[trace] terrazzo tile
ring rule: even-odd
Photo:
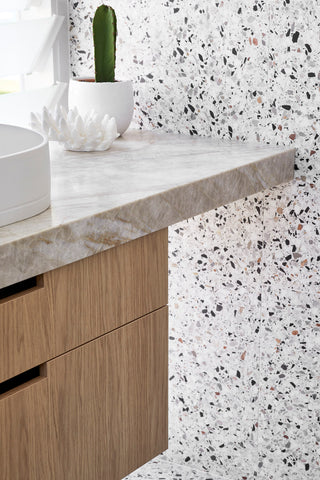
[[[289,288],[297,291],[320,292],[320,284],[319,266],[320,258],[319,229],[320,212],[319,207],[319,194],[317,186],[297,179],[293,184],[286,186],[280,193],[279,188],[275,189],[266,197],[264,219],[264,242],[266,242],[266,250],[265,254],[266,264],[265,280],[267,284],[274,283],[280,288]]]
[[[271,4],[269,39],[270,46],[269,79],[270,86],[268,97],[270,116],[270,124],[274,126],[273,133],[276,139],[283,144],[293,144],[301,149],[303,153],[297,166],[302,174],[308,174],[310,165],[308,158],[318,151],[317,140],[320,99],[319,94],[319,77],[320,39],[317,19],[320,15],[320,6],[315,1],[308,2],[296,1],[290,4],[284,2],[276,1]]]
[[[230,7],[232,13],[230,22],[227,29],[228,41],[228,47],[226,53],[228,68],[226,81],[226,85],[234,102],[242,99],[246,99],[246,107],[244,118],[250,116],[251,99],[255,101],[262,111],[264,107],[264,92],[266,91],[268,83],[268,49],[269,39],[267,34],[269,15],[269,6],[267,3],[251,0],[245,3],[241,1],[231,2]],[[239,108],[243,108],[240,102]]]
[[[225,478],[248,474],[257,461],[255,447],[257,440],[256,424],[257,412],[257,391],[254,387],[257,383],[257,375],[255,351],[255,345],[247,343],[245,337],[241,343],[242,355],[239,354],[237,342],[234,342],[234,336],[242,331],[225,326],[229,335],[233,337],[231,340],[221,335],[215,342],[206,340],[205,335],[196,335],[195,341],[191,345],[183,337],[184,346],[176,351],[177,359],[170,353],[170,433],[169,449],[165,454],[166,460],[185,462]],[[221,327],[210,334],[218,337],[222,329]],[[171,339],[177,333],[171,331]],[[235,405],[235,397],[240,403]]]
[[[271,381],[274,387],[281,385],[283,391],[291,389],[294,397],[302,402],[319,389],[320,376],[319,372],[320,338],[320,296],[316,294],[309,294],[305,292],[296,293],[290,290],[279,290],[274,286],[263,288],[263,296],[267,309],[262,315],[261,336],[261,345],[262,349],[261,360],[264,364],[263,371],[269,372],[264,381]],[[294,376],[297,380],[293,386],[291,381]],[[275,389],[271,390],[270,396],[275,396]],[[285,398],[282,393],[279,398]]]
[[[263,318],[261,334],[261,343],[262,351],[260,367],[263,373],[260,394],[259,443],[260,456],[259,475],[263,478],[275,478],[314,479],[320,476],[319,448],[320,400],[319,394],[320,380],[319,368],[320,364],[320,296],[277,289],[273,286],[265,289],[264,294],[267,308]]]
[[[170,240],[171,261],[170,266],[170,302],[172,306],[170,336],[170,437],[169,450],[164,454],[167,460],[183,462],[187,460],[200,466],[215,475],[231,478],[241,475],[251,475],[250,470],[258,461],[255,446],[257,439],[256,427],[258,390],[257,348],[254,332],[259,299],[260,284],[248,292],[242,287],[240,277],[244,283],[245,269],[255,268],[248,249],[245,262],[237,266],[239,273],[234,284],[225,274],[228,270],[223,250],[225,230],[230,231],[230,244],[232,244],[232,230],[236,236],[237,227],[241,227],[249,245],[251,224],[248,209],[246,221],[235,226],[232,214],[226,223],[225,207],[205,216],[180,224],[178,229],[171,231]],[[192,229],[199,221],[205,223],[195,244]],[[190,292],[188,271],[193,273],[194,287]],[[256,239],[256,230],[251,238],[253,255],[258,255],[253,246]],[[206,271],[206,284],[202,285],[201,278]],[[223,281],[229,292],[226,297],[226,289],[219,283]],[[234,209],[245,208],[239,202]],[[241,399],[236,405],[234,398]],[[232,252],[229,261],[233,262]],[[215,221],[218,215],[220,222]]]
[[[265,480],[291,479],[298,480],[313,480],[319,477],[320,473],[319,456],[319,429],[318,425],[319,413],[316,413],[315,405],[310,403],[307,409],[300,406],[298,412],[293,414],[276,416],[274,415],[269,415],[260,422],[260,434],[259,445],[261,449],[258,467],[258,479]]]
[[[190,468],[176,464],[172,464],[161,459],[161,457],[157,457],[160,458],[148,463],[125,478],[124,480],[136,480],[140,479],[149,480],[169,480],[223,480],[220,478],[214,478],[200,471]]]

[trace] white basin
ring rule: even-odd
[[[37,214],[48,208],[50,204],[50,163],[48,141],[43,135],[28,129],[15,126],[0,124],[0,227],[8,224],[28,218]]]

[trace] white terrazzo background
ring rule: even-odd
[[[319,135],[320,131],[320,4],[318,0],[204,0],[198,3],[191,0],[108,0],[118,14],[118,78],[131,78],[134,82],[136,107],[134,126],[196,135],[207,135],[292,146],[298,149],[295,181],[184,222],[170,228],[170,444],[167,452],[128,477],[128,479],[203,480],[317,480],[320,476],[320,246],[319,241],[320,193]],[[85,74],[92,70],[91,20],[98,1],[71,0],[70,5],[71,21],[70,26],[73,73]]]

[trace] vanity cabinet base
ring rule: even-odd
[[[2,336],[0,356],[0,480],[120,480],[167,448],[168,434],[168,383],[167,230],[163,230],[43,275],[30,287],[11,295],[11,291],[20,288],[18,284],[4,293],[9,294],[0,301],[0,332]]]
[[[46,376],[40,376],[0,396],[0,451],[1,479],[9,480],[119,480],[166,449],[168,434],[168,323],[167,306],[48,362],[41,370]]]
[[[167,308],[165,307],[97,339],[48,363],[49,397],[53,414],[51,440],[55,480],[119,480],[166,449],[168,435],[167,424],[168,394],[167,390],[168,378],[167,366],[168,346]]]

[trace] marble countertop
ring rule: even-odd
[[[294,149],[256,145],[198,137],[162,133],[158,131],[129,131],[115,142],[108,152],[87,153],[66,152],[56,143],[51,143],[52,200],[50,208],[41,214],[26,220],[0,228],[0,288],[78,260],[166,227],[190,217],[292,179],[294,172]]]

